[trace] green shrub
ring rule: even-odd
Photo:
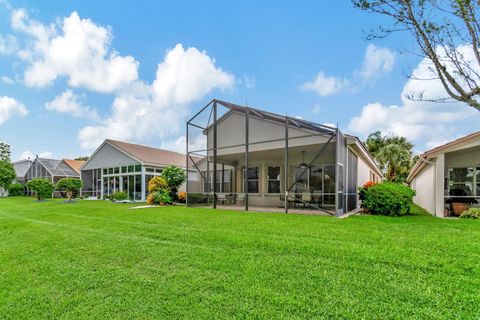
[[[8,195],[11,196],[20,196],[24,195],[24,187],[22,184],[18,183],[12,183],[8,188]]]
[[[460,218],[471,219],[480,219],[480,208],[471,208],[469,209],[464,211],[460,216]]]
[[[54,186],[52,182],[48,179],[39,178],[35,178],[27,182],[26,186],[36,194],[36,198],[39,200],[43,200],[43,199],[51,197],[54,189]]]
[[[161,177],[163,177],[167,183],[169,190],[170,197],[172,198],[172,201],[178,199],[178,187],[179,187],[184,183],[186,179],[186,175],[184,170],[181,168],[172,165],[172,166],[165,167],[162,172]]]
[[[74,194],[78,194],[82,187],[83,187],[83,181],[77,178],[62,178],[57,182],[56,187],[57,190],[65,191],[68,201],[70,201],[74,195]]]
[[[367,189],[364,194],[364,199],[362,203],[363,207],[373,214],[392,216],[408,214],[411,206],[413,203],[413,197],[416,193],[411,189],[405,185],[394,183],[380,183],[382,184],[377,184]]]
[[[114,193],[112,197],[114,199],[112,200],[121,201],[126,200],[128,197],[127,193],[120,191],[118,191]]]
[[[172,189],[177,188],[184,183],[186,178],[185,171],[182,169],[176,166],[172,165],[164,168],[161,174],[161,176],[165,179],[167,183],[169,188]]]
[[[153,204],[169,204],[173,202],[172,198],[169,193],[168,190],[163,190],[165,191],[158,191],[154,193],[153,194],[152,199],[153,197]]]

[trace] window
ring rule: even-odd
[[[319,166],[312,166],[310,169],[310,174],[309,183],[310,191],[313,193],[322,193],[323,191],[323,168]]]
[[[132,165],[130,166],[128,166],[128,172],[130,173],[134,172],[134,166]]]
[[[135,165],[135,172],[141,172],[141,165]]]
[[[245,192],[252,193],[259,193],[259,168],[257,167],[250,167],[249,169],[248,167],[247,180],[247,191]]]
[[[280,167],[268,167],[268,193],[280,193]]]
[[[477,167],[476,170],[476,196],[480,196],[480,167]]]
[[[308,182],[309,174],[309,168],[307,167],[299,167],[295,168],[295,193],[301,193],[309,190],[309,180]]]
[[[466,168],[449,168],[449,192],[451,196],[470,196],[474,195],[474,168],[470,167]],[[478,195],[478,189],[477,192]]]
[[[120,168],[119,167],[115,167],[114,169],[114,173],[117,174],[119,173]]]
[[[109,168],[108,170],[108,174],[113,174],[113,168]]]
[[[222,186],[223,186],[222,192],[231,192],[231,184],[232,170],[225,170],[224,169],[222,182],[223,182]]]
[[[161,172],[162,174],[163,169],[156,169],[155,172],[160,174]]]
[[[103,169],[103,174],[106,175],[104,174],[108,174],[108,169],[106,168]]]
[[[141,175],[136,175],[135,178],[135,195],[134,199],[136,200],[140,200],[142,195],[142,186]]]
[[[155,172],[155,169],[151,168],[146,168],[146,172]]]
[[[127,168],[128,167],[124,166],[122,167],[121,168],[121,172],[123,173],[127,173]]]

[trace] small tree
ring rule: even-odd
[[[53,184],[50,180],[41,178],[36,178],[27,182],[26,187],[34,192],[35,192],[37,200],[42,200],[48,197],[51,197],[54,189],[54,185]]]
[[[56,189],[59,190],[66,191],[67,199],[70,202],[74,194],[79,192],[82,189],[83,185],[83,181],[77,178],[63,178],[58,181],[56,185]]]
[[[170,190],[170,194],[173,199],[177,198],[178,187],[179,187],[185,182],[186,178],[185,171],[182,169],[176,166],[171,165],[163,169],[161,176],[163,178],[164,178],[167,183]]]
[[[0,195],[4,196],[4,193],[12,183],[16,176],[15,170],[13,166],[10,162],[0,160]]]

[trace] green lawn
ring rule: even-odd
[[[40,203],[28,198],[0,199],[0,318],[84,318],[97,319],[120,318],[136,319],[147,318],[163,319],[184,318],[261,318],[265,319],[294,318],[333,318],[400,319],[453,318],[464,319],[480,317],[480,222],[474,221],[436,219],[415,208],[413,216],[399,218],[358,216],[342,219],[330,217],[225,211],[179,207],[129,210],[130,205],[114,204],[104,201],[83,201],[73,204],[60,204],[52,200]]]

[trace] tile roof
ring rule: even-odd
[[[85,162],[86,161],[80,160],[75,160],[67,159],[63,159],[64,162],[75,171],[79,174],[80,174],[80,168],[82,167]]]
[[[170,165],[174,165],[180,167],[185,168],[186,160],[185,154],[175,152],[151,147],[135,144],[120,141],[109,139],[107,139],[106,142],[114,146],[133,157],[145,163],[150,164],[166,166]]]

